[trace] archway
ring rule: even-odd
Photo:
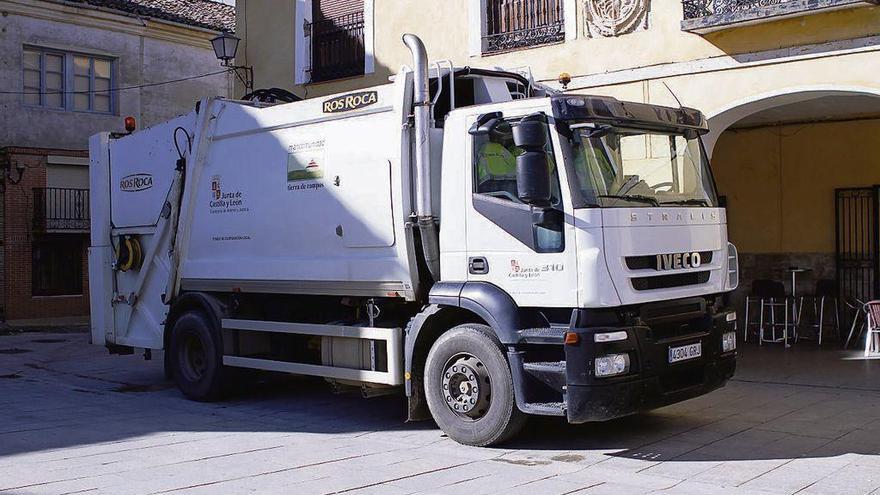
[[[799,276],[794,292],[799,295],[814,294],[818,280],[837,280],[841,277],[837,267],[838,238],[836,227],[840,215],[837,189],[866,188],[880,183],[880,146],[875,145],[880,139],[880,90],[860,87],[815,86],[786,89],[754,96],[731,104],[709,115],[710,133],[703,139],[711,156],[720,193],[727,198],[730,239],[740,248],[742,274],[740,287],[734,300],[742,312],[745,295],[754,279],[768,279],[783,282],[788,293],[792,293],[789,268],[796,267],[809,270]],[[875,250],[868,238],[877,228],[877,217],[859,216],[863,232],[855,232],[866,251]],[[875,268],[874,275],[865,270],[864,277],[875,277],[880,268],[876,253],[870,262]],[[870,200],[857,204],[869,215]]]
[[[731,103],[707,115],[710,132],[702,139],[711,158],[718,140],[725,131],[745,119],[758,114],[772,115],[774,109],[785,107],[791,110],[800,105],[804,111],[797,117],[803,120],[819,121],[824,120],[833,120],[834,116],[821,111],[821,103],[829,99],[855,97],[867,98],[880,97],[880,88],[875,88],[856,86],[819,85],[813,86],[783,88],[770,92],[753,95]],[[837,111],[837,118],[852,117],[852,108]],[[870,110],[865,114],[871,116]],[[874,112],[873,116],[880,116]]]

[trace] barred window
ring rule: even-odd
[[[83,293],[83,265],[82,260],[84,237],[80,236],[55,236],[38,240],[32,242],[32,296],[79,295]]]
[[[486,34],[483,45],[486,54],[559,42],[565,39],[563,8],[563,0],[487,0],[485,17],[486,27]]]
[[[312,60],[311,77],[313,82],[319,82],[355,76],[364,74],[365,51],[364,38],[364,12],[360,11],[332,18],[322,18],[311,24],[312,46]]]

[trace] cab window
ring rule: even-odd
[[[514,144],[511,122],[520,120],[516,118],[506,120],[497,125],[487,134],[473,136],[473,193],[521,205],[525,203],[519,199],[517,188],[517,174],[516,157],[524,152]],[[539,252],[562,252],[564,248],[563,233],[538,226],[534,226],[534,247]],[[554,155],[552,142],[548,127],[547,143],[544,150],[547,155],[547,161],[550,168],[551,188],[551,204],[554,209],[562,210],[559,174]],[[497,219],[490,218],[494,223]]]
[[[474,192],[505,200],[522,203],[517,194],[516,159],[523,151],[514,144],[511,123],[512,119],[502,122],[486,135],[479,135],[474,137],[474,153],[473,162],[474,184]],[[551,173],[551,203],[554,207],[561,208],[560,197],[560,186],[557,167],[555,162],[551,138],[548,132],[547,143],[545,148]]]

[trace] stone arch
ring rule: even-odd
[[[710,131],[703,139],[707,152],[711,158],[715,146],[721,134],[734,124],[744,118],[755,113],[784,105],[804,102],[828,96],[859,95],[871,95],[880,97],[880,88],[874,88],[863,86],[837,85],[815,85],[809,86],[783,87],[779,89],[750,96],[733,102],[707,115]]]

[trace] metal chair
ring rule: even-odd
[[[791,312],[791,327],[795,328],[794,337],[797,342],[796,328],[793,323],[795,318],[793,300],[786,293],[784,285],[777,281],[766,279],[753,280],[750,294],[746,297],[744,334],[744,342],[747,342],[750,326],[756,324],[751,320],[750,307],[754,304],[759,304],[760,309],[758,325],[759,346],[766,342],[784,342],[788,346],[790,320],[789,316]],[[765,316],[769,309],[769,326],[772,337],[769,339],[765,338]],[[782,324],[777,323],[776,312],[777,308],[782,308],[784,315]],[[783,334],[781,338],[777,337],[777,329],[780,325],[783,329]]]
[[[864,355],[867,356],[880,353],[880,300],[873,300],[865,304],[863,310],[866,315],[866,330],[865,351]]]
[[[812,295],[804,296],[800,297],[799,310],[803,308],[805,299],[808,298],[812,300],[813,313],[816,319],[811,326],[817,329],[817,344],[821,346],[824,332],[824,323],[826,318],[825,305],[826,301],[833,303],[834,317],[833,323],[836,331],[838,340],[840,339],[840,319],[839,315],[840,311],[837,293],[837,284],[835,280],[831,279],[821,279],[816,282],[815,290]],[[798,324],[800,324],[800,315],[798,318]]]
[[[848,348],[850,342],[854,334],[857,327],[859,328],[859,332],[856,338],[861,335],[863,326],[859,325],[860,321],[866,321],[867,317],[865,310],[866,303],[855,298],[849,297],[845,297],[843,300],[845,307],[853,311],[852,323],[846,340],[844,343],[844,349]]]

